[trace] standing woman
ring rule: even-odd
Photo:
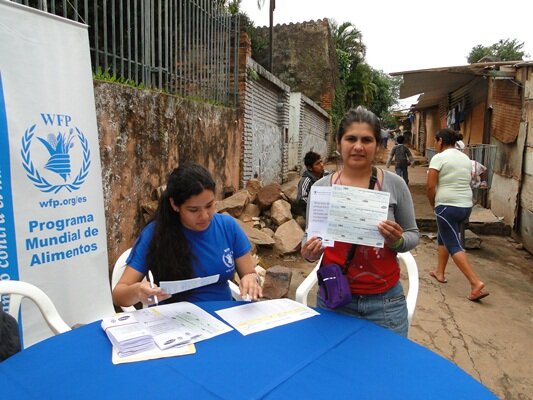
[[[490,294],[483,291],[485,285],[475,273],[461,244],[460,231],[462,226],[469,216],[473,205],[470,183],[471,177],[471,160],[462,152],[455,147],[456,143],[459,138],[458,134],[452,129],[446,128],[438,131],[435,138],[435,146],[438,153],[431,159],[427,180],[427,194],[430,204],[434,208],[438,227],[438,265],[436,270],[430,272],[430,276],[441,283],[446,283],[445,270],[450,255],[457,266],[469,281],[471,288],[467,298],[472,301],[478,301]]]
[[[113,291],[113,302],[119,306],[130,306],[139,302],[146,304],[153,304],[155,295],[159,302],[230,300],[231,294],[228,283],[236,271],[240,277],[240,289],[242,297],[248,295],[254,300],[263,295],[250,253],[251,247],[250,242],[240,227],[232,217],[215,213],[215,183],[207,170],[198,165],[185,165],[173,170],[158,206],[154,220],[145,227],[136,241],[126,262],[127,266],[122,276]],[[219,274],[219,282],[170,296],[157,287],[152,288],[149,282],[142,280],[151,270],[158,285],[160,281],[182,280]]]
[[[336,138],[343,165],[340,171],[325,177],[314,184],[319,186],[344,185],[367,189],[374,172],[377,179],[373,189],[391,193],[387,220],[380,222],[378,228],[385,241],[385,246],[381,248],[357,245],[346,274],[352,295],[351,303],[334,310],[338,312],[369,320],[402,335],[407,337],[408,325],[406,301],[400,281],[400,270],[396,257],[397,252],[405,252],[411,250],[418,244],[419,238],[412,199],[407,186],[402,178],[391,172],[373,167],[373,163],[379,146],[381,128],[379,119],[371,112],[362,107],[346,112],[340,123]],[[333,247],[324,248],[320,239],[314,236],[303,244],[301,254],[309,261],[317,261],[323,252],[323,265],[333,263],[343,266],[350,255],[352,244],[336,241]],[[326,308],[319,297],[316,302],[319,307]]]

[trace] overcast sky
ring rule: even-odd
[[[498,1],[492,0],[449,0],[440,2],[428,0],[365,0],[276,0],[274,19],[275,24],[306,21],[326,18],[335,19],[338,23],[351,22],[363,33],[363,42],[367,47],[367,64],[386,73],[437,67],[463,65],[467,64],[466,58],[472,48],[479,43],[487,47],[501,39],[514,38],[525,43],[524,50],[531,56],[527,59],[533,59],[533,0]],[[257,7],[257,0],[242,0],[241,8],[254,22],[256,26],[269,25],[268,0],[261,11]]]

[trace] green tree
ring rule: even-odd
[[[339,86],[336,91],[336,96],[342,96],[343,103],[343,107],[337,110],[341,113],[340,118],[346,109],[358,104],[362,104],[363,99],[367,99],[372,96],[373,88],[369,78],[368,67],[364,62],[366,51],[366,47],[362,40],[362,34],[351,22],[345,22],[339,25],[333,19],[330,23],[333,41],[335,45],[337,58]],[[336,98],[338,105],[340,99]]]
[[[361,105],[368,107],[368,105],[372,103],[376,95],[377,87],[373,79],[373,70],[367,63],[358,63],[350,72],[347,81],[346,79],[347,91],[346,102],[347,108],[352,108]]]
[[[339,81],[336,88],[335,97],[332,108],[332,122],[335,129],[346,110],[355,106],[362,105],[368,108],[381,118],[389,115],[389,109],[398,102],[399,88],[401,82],[400,78],[392,78],[381,71],[375,70],[365,62],[366,48],[362,39],[362,34],[350,21],[339,25],[334,21],[330,21],[330,25],[333,39],[336,49]]]
[[[371,110],[383,120],[381,121],[391,121],[390,108],[398,103],[400,84],[401,86],[402,81],[400,77],[390,77],[389,75],[377,70],[372,70],[372,81],[376,87],[375,93],[371,103],[368,104],[368,108]],[[390,124],[387,124],[388,127],[393,128]]]
[[[330,23],[334,43],[337,50],[349,55],[349,58],[354,62],[361,62],[364,60],[366,53],[366,47],[362,40],[362,34],[351,22],[345,22],[339,26],[333,19]]]
[[[518,61],[523,60],[524,57],[528,57],[530,56],[523,51],[524,42],[521,42],[517,39],[504,39],[506,40],[501,40],[489,46],[484,46],[480,44],[473,47],[467,57],[467,63],[474,63],[479,62],[479,60],[486,56],[491,56],[501,61]]]

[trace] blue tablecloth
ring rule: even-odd
[[[49,339],[29,348],[0,364],[0,390],[2,399],[86,398],[97,399],[177,398],[182,399],[317,399],[321,398],[398,399],[496,399],[489,390],[453,364],[423,347],[368,322],[320,310],[322,315],[246,336],[234,331],[197,344],[197,354],[113,366],[111,359],[111,344],[97,322]],[[238,304],[234,302],[197,303],[209,313]]]

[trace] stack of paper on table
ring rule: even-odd
[[[121,313],[113,317],[103,319],[101,325],[114,347],[114,353],[120,358],[128,358],[132,356],[132,360],[159,358],[174,355],[190,354],[195,352],[193,343],[213,337],[233,329],[197,306],[187,302],[177,303],[153,307],[132,312]]]
[[[155,343],[152,336],[148,330],[143,328],[143,324],[138,322],[133,313],[125,313],[112,317],[103,319],[101,325],[113,345],[117,350],[119,357],[131,355],[154,348]]]

